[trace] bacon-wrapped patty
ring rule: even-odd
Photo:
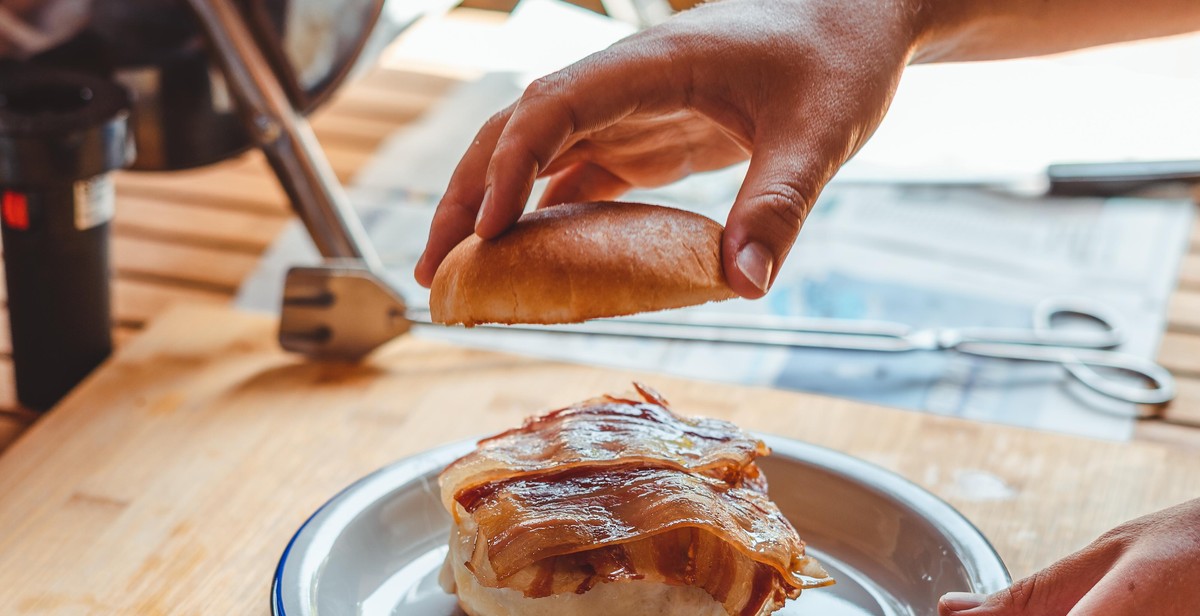
[[[770,452],[764,443],[723,420],[679,417],[670,411],[661,396],[641,384],[635,384],[643,401],[604,396],[527,420],[522,427],[482,440],[476,450],[446,467],[440,478],[443,503],[455,519],[443,582],[471,616],[624,614],[747,616],[770,614],[805,589],[833,584],[832,578],[805,551],[803,540],[766,494],[766,481],[754,460]]]

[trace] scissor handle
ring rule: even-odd
[[[1121,314],[1107,305],[1089,298],[1074,296],[1056,296],[1043,299],[1035,306],[1033,316],[1033,328],[1037,336],[1048,339],[1067,333],[1056,330],[1053,324],[1054,317],[1068,315],[1080,316],[1101,324],[1103,332],[1089,332],[1085,335],[1095,343],[1087,345],[1096,348],[1114,348],[1126,341],[1126,329],[1124,320]]]
[[[1176,385],[1172,374],[1157,363],[1131,354],[1097,349],[1068,349],[1044,346],[1032,346],[1016,344],[967,342],[957,346],[954,350],[967,354],[985,357],[1054,363],[1059,363],[1075,378],[1088,387],[1111,398],[1136,404],[1163,404],[1175,398]],[[1138,387],[1108,378],[1096,371],[1096,367],[1116,369],[1130,373],[1143,379],[1150,387]]]
[[[1126,329],[1121,315],[1106,305],[1088,298],[1069,296],[1058,296],[1044,299],[1034,306],[1032,328],[972,327],[938,330],[941,348],[951,348],[963,343],[998,343],[1080,348],[1107,349],[1115,348],[1124,342]],[[1083,330],[1055,327],[1054,320],[1057,316],[1073,315],[1083,317],[1100,325],[1100,330],[1091,329]]]

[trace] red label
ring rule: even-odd
[[[6,191],[3,196],[2,205],[0,208],[0,213],[6,226],[18,230],[29,230],[29,213],[27,200],[24,194],[11,191]]]

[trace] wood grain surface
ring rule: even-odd
[[[1115,444],[906,412],[817,396],[688,381],[470,350],[409,336],[390,345],[364,365],[311,364],[277,350],[274,320],[217,307],[175,309],[138,337],[0,457],[0,614],[267,614],[271,573],[290,536],[315,508],[353,480],[396,459],[448,442],[514,426],[525,416],[603,392],[625,392],[636,377],[660,389],[680,412],[728,418],[745,427],[797,438],[853,454],[897,472],[948,500],[984,531],[1017,576],[1025,575],[1080,547],[1119,521],[1200,495],[1200,452],[1149,443]]]

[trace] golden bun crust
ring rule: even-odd
[[[517,323],[552,324],[670,309],[735,297],[724,278],[721,257],[721,225],[699,214],[668,207],[622,202],[593,202],[561,205],[526,214],[505,235],[486,241],[473,234],[452,250],[437,271],[431,288],[430,305],[432,321],[448,324]]]

